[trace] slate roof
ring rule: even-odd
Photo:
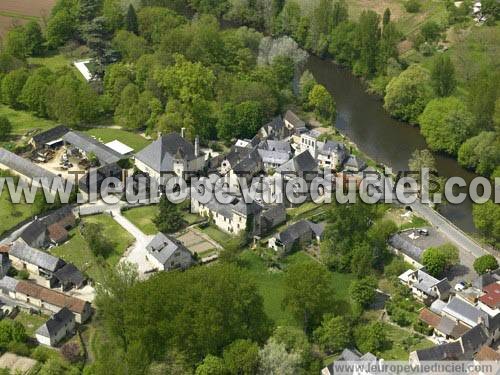
[[[37,219],[36,219],[24,229],[20,236],[26,243],[27,244],[33,244],[36,239],[41,235],[46,232],[47,228],[47,227],[41,220]]]
[[[179,157],[188,161],[195,159],[195,146],[189,142],[177,133],[173,132],[169,134],[161,136],[155,141],[145,148],[136,154],[136,159],[142,162],[158,172],[171,172],[173,169],[173,163],[174,159]],[[204,154],[200,151],[199,156]]]
[[[97,140],[83,133],[75,131],[71,131],[66,134],[62,137],[65,142],[70,144],[86,153],[94,153],[99,160],[100,164],[104,165],[117,162],[123,158],[123,156],[105,145]]]
[[[263,141],[258,145],[258,149],[262,150],[275,151],[289,153],[292,151],[291,147],[289,142],[285,141],[273,140],[268,139]]]
[[[321,227],[307,220],[301,220],[286,228],[285,230],[275,235],[275,239],[276,238],[284,245],[292,244],[296,241],[302,236],[308,232],[310,232],[315,236],[317,231],[322,232]]]
[[[318,168],[317,162],[308,150],[297,155],[287,162],[276,169],[277,172],[286,174],[291,172],[296,174],[300,176],[305,173],[317,172]]]
[[[16,287],[16,293],[20,293],[38,299],[55,306],[61,307],[67,307],[71,312],[80,314],[84,312],[89,303],[80,299],[66,295],[63,293],[43,287],[33,283],[25,281],[19,281]]]
[[[440,321],[436,329],[444,334],[456,339],[460,337],[467,332],[470,328],[460,323],[453,320],[446,316],[443,316]]]
[[[112,163],[107,165],[102,166],[94,170],[92,173],[95,173],[95,181],[96,187],[95,185],[96,192],[100,192],[102,182],[109,177],[115,177],[121,179],[122,175],[122,168],[116,163]],[[90,171],[83,176],[79,179],[78,184],[81,190],[88,194],[90,190]]]
[[[276,116],[268,123],[263,126],[262,127],[268,136],[272,133],[280,132],[283,129],[284,125],[283,120],[280,116]]]
[[[238,197],[234,197],[231,203],[222,203],[215,199],[210,199],[209,202],[202,204],[205,206],[211,211],[215,212],[231,220],[233,216],[233,211],[243,216],[254,215],[260,213],[263,209],[263,207],[254,201],[247,204],[243,199]]]
[[[327,142],[319,142],[318,152],[324,155],[328,155],[332,153],[336,153],[340,155],[343,160],[347,154],[346,146],[342,143],[330,140],[325,141]]]
[[[362,355],[358,350],[354,349],[349,349],[347,348],[343,350],[338,360],[349,361],[356,361],[360,359]]]
[[[284,119],[293,125],[294,128],[297,129],[305,128],[306,125],[304,121],[299,118],[295,113],[290,110],[286,110],[288,111],[285,113]]]
[[[414,245],[400,234],[395,234],[388,239],[389,246],[390,245],[396,249],[402,251],[406,255],[415,260],[418,261],[420,260],[424,250]]]
[[[27,263],[35,265],[43,269],[47,270],[54,273],[57,269],[65,264],[63,260],[59,258],[37,249],[35,249],[29,246],[21,240],[16,240],[13,244],[9,254],[14,257],[18,258]]]
[[[0,289],[1,289],[3,293],[15,292],[16,288],[17,285],[19,281],[13,278],[8,276],[4,276],[0,281]]]
[[[344,167],[348,167],[353,168],[359,170],[363,170],[367,166],[365,161],[355,155],[349,155],[349,156],[345,162],[344,165]]]
[[[415,271],[410,272],[409,275],[417,274],[416,275],[417,282],[413,282],[411,286],[433,297],[437,297],[437,293],[432,289],[435,287],[442,293],[451,289],[451,285],[449,283],[446,279],[439,280],[428,274],[424,270],[420,269]]]
[[[63,125],[59,125],[57,126],[52,128],[46,131],[36,134],[38,135],[33,136],[33,140],[35,143],[39,145],[48,143],[61,138],[67,133],[71,130],[70,129]]]
[[[3,148],[0,148],[0,163],[12,170],[30,179],[39,178],[44,178],[48,181],[45,182],[41,179],[41,184],[47,187],[51,187],[53,181],[57,176],[51,172],[39,166],[34,163],[15,154]]]
[[[74,314],[70,310],[65,307],[63,307],[60,311],[56,313],[40,327],[37,329],[36,334],[39,335],[50,338],[56,336],[60,331],[60,330],[65,328],[65,325],[69,323],[75,319]]]
[[[468,303],[456,297],[453,297],[444,308],[443,312],[459,320],[472,327],[477,325],[482,317],[488,314],[484,313],[483,315],[482,311]]]
[[[482,275],[481,275],[473,281],[472,285],[478,289],[481,290],[485,287],[500,280],[499,270],[494,271],[486,273]]]
[[[77,288],[83,285],[86,279],[86,278],[83,274],[77,267],[70,263],[66,263],[65,265],[57,270],[54,275],[61,283],[65,285],[70,284],[75,285]]]
[[[473,353],[477,352],[488,340],[488,335],[486,330],[482,324],[478,324],[465,333],[460,339],[464,352],[467,356],[467,358],[471,358]]]
[[[448,343],[428,348],[415,351],[417,358],[421,361],[428,361],[451,360],[458,360],[463,358],[463,353],[461,344],[457,341]]]
[[[261,169],[261,165],[262,159],[260,155],[258,150],[254,148],[248,153],[241,158],[237,164],[233,166],[233,171],[236,173],[252,173],[257,172]]]
[[[278,151],[271,151],[259,149],[258,151],[259,155],[263,162],[263,163],[276,164],[281,165],[285,163],[289,160],[290,160],[290,153],[286,152]]]
[[[162,264],[165,265],[169,258],[173,255],[175,251],[179,249],[183,251],[189,251],[184,246],[177,241],[164,234],[160,232],[156,235],[146,247],[146,249],[151,256],[152,256]]]

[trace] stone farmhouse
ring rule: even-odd
[[[147,254],[146,257],[149,262],[157,269],[163,271],[167,271],[175,269],[186,269],[193,265],[195,262],[190,251],[181,243],[175,239],[162,233],[158,233],[146,247]]]
[[[281,232],[276,234],[268,240],[268,247],[271,248],[277,252],[284,254],[292,252],[295,249],[313,242],[319,243],[322,237],[324,225],[320,224],[317,224],[307,220],[301,220],[291,225]]]
[[[437,299],[445,301],[448,299],[451,290],[451,286],[446,278],[439,280],[428,274],[422,269],[412,270],[410,269],[399,276],[399,281],[410,288],[414,297],[418,300],[428,305]]]
[[[68,308],[64,307],[56,313],[45,323],[36,330],[35,335],[38,342],[41,344],[49,346],[55,346],[67,337],[75,332],[76,323],[75,320],[75,316]]]

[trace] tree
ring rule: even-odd
[[[409,13],[417,13],[420,11],[421,5],[420,1],[418,0],[406,0],[404,4],[405,10]]]
[[[449,96],[454,90],[456,86],[455,70],[452,62],[449,56],[450,55],[438,54],[434,60],[431,71],[431,76],[432,82],[436,95],[442,97]]]
[[[309,99],[309,95],[311,91],[313,88],[317,83],[311,72],[307,69],[302,75],[299,82],[299,95],[302,102],[306,104]]]
[[[389,24],[391,17],[391,12],[389,8],[386,8],[383,15],[383,23],[384,27],[388,24]]]
[[[366,277],[361,279],[353,281],[349,289],[349,292],[352,300],[356,302],[360,306],[365,308],[369,306],[373,301],[376,295],[376,290],[377,284],[376,280],[372,277]]]
[[[0,323],[0,346],[6,347],[10,342],[20,343],[26,341],[27,337],[24,326],[20,322],[16,321],[8,320],[2,320]]]
[[[315,112],[319,117],[332,121],[335,117],[335,103],[333,98],[324,86],[316,84],[309,93],[308,98],[310,107],[314,108]]]
[[[52,15],[48,22],[46,31],[46,35],[47,43],[50,48],[56,48],[60,46],[69,39],[73,38],[76,33],[76,26],[78,23],[77,19],[77,15],[65,9],[62,9]]]
[[[81,233],[87,244],[95,256],[107,257],[113,250],[113,247],[109,239],[105,237],[101,226],[95,223],[86,223],[81,229]]]
[[[354,67],[355,72],[366,77],[371,77],[376,71],[380,45],[381,30],[379,26],[380,22],[380,16],[375,12],[371,10],[361,12],[358,23],[356,37],[357,35],[357,43],[359,50],[359,58]]]
[[[147,43],[144,38],[138,36],[131,32],[124,30],[119,30],[115,35],[112,41],[112,48],[119,52],[123,59],[127,61],[131,61],[136,62],[140,57],[148,52]]]
[[[363,352],[367,352],[378,353],[386,347],[388,342],[386,333],[387,329],[384,323],[378,322],[374,322],[367,325],[363,325],[359,326],[355,329],[355,335],[356,346]]]
[[[157,215],[153,220],[157,228],[160,232],[167,233],[172,233],[178,231],[182,227],[183,223],[182,216],[179,211],[177,205],[171,202],[163,195],[160,200],[159,206],[159,210]]]
[[[10,121],[7,117],[3,116],[0,116],[0,140],[7,140],[12,130],[12,125]]]
[[[429,102],[419,119],[422,133],[431,149],[437,151],[443,151],[453,155],[456,155],[460,146],[468,137],[472,133],[473,119],[472,115],[467,110],[464,103],[456,97],[450,97],[449,98],[435,99]]]
[[[493,126],[493,116],[495,112],[495,103],[498,97],[499,90],[498,89],[499,75],[493,73],[487,69],[483,69],[470,81],[469,92],[467,99],[468,108],[474,118],[474,123],[475,127],[478,131],[483,130],[491,130]]]
[[[323,318],[321,326],[314,331],[314,336],[315,340],[320,346],[322,350],[328,353],[336,353],[341,351],[345,348],[349,346],[352,340],[352,332],[350,322],[344,317],[340,316],[336,317],[330,314],[326,314]]]
[[[323,267],[315,263],[306,263],[291,266],[287,271],[285,279],[285,291],[284,304],[291,312],[298,321],[301,322],[303,327],[306,332],[310,332],[321,323],[322,314],[333,311],[335,304],[331,281],[327,270]]]
[[[265,121],[262,104],[256,101],[245,101],[236,105],[229,103],[225,104],[219,115],[219,118],[217,124],[217,133],[219,137],[225,140],[230,140],[233,138],[248,138],[253,136]]]
[[[33,71],[26,81],[23,87],[19,100],[28,110],[34,112],[37,116],[44,117],[48,116],[46,103],[47,97],[47,92],[51,84],[55,77],[53,73],[48,68],[42,67]]]
[[[411,157],[409,160],[408,164],[410,171],[420,171],[424,168],[428,168],[430,172],[431,171],[437,171],[436,161],[433,155],[428,149],[418,150],[418,149],[413,152]]]
[[[496,132],[482,132],[474,137],[467,139],[460,147],[458,153],[458,162],[464,167],[472,169],[478,173],[489,177],[500,163],[500,139]]]
[[[195,375],[223,375],[228,373],[223,360],[221,358],[208,354],[204,359],[202,363],[196,368]]]
[[[22,104],[19,100],[25,83],[28,78],[29,74],[27,70],[23,68],[12,71],[8,73],[3,77],[1,87],[2,101],[13,108],[18,109],[22,109]]]
[[[422,256],[422,262],[426,269],[432,276],[437,277],[441,277],[445,271],[455,264],[458,263],[459,259],[458,250],[453,245],[447,244],[437,247],[431,247],[426,250],[425,251]]]
[[[500,206],[492,201],[490,200],[483,204],[473,204],[473,217],[474,223],[479,232],[484,235],[487,239],[489,241],[496,245],[500,242]]]
[[[435,21],[431,20],[429,20],[424,23],[421,27],[420,32],[423,38],[426,42],[433,42],[439,39],[441,35],[441,27]]]
[[[136,12],[134,7],[133,4],[129,4],[129,5],[126,16],[125,17],[125,29],[128,31],[133,33],[137,35],[139,31],[138,21]]]
[[[259,351],[260,363],[260,369],[259,373],[269,375],[292,374],[297,372],[300,362],[300,354],[293,352],[288,352],[284,344],[278,343],[275,339],[271,338],[263,348]]]
[[[224,349],[223,358],[225,366],[231,374],[252,375],[256,373],[259,365],[259,348],[257,344],[249,340],[238,339]]]
[[[480,275],[484,274],[490,271],[496,270],[499,266],[497,261],[495,257],[491,254],[487,254],[479,257],[475,260],[473,266],[475,271]]]
[[[393,78],[387,86],[384,101],[384,108],[393,116],[409,122],[413,124],[417,123],[418,116],[422,113],[428,102],[432,99],[433,95],[428,72],[418,65],[412,65],[397,77]]]

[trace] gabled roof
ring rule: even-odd
[[[307,150],[297,155],[287,162],[279,167],[275,170],[280,173],[287,173],[292,172],[300,176],[305,173],[317,172],[318,168],[317,162],[308,150]]]
[[[57,140],[61,138],[67,133],[71,130],[70,129],[63,125],[59,125],[57,126],[52,128],[46,131],[39,133],[34,136],[33,137],[33,141],[38,144],[45,144],[52,141]]]
[[[89,303],[80,299],[66,295],[63,293],[37,285],[33,283],[25,281],[19,281],[16,287],[16,292],[27,295],[58,307],[67,307],[71,312],[80,314],[84,312]]]
[[[295,113],[290,110],[287,110],[286,114],[285,112],[284,120],[285,120],[291,124],[295,129],[299,129],[307,127],[306,126],[305,122],[298,117]]]
[[[260,149],[258,151],[260,157],[265,164],[267,163],[281,165],[285,163],[289,160],[290,160],[290,154],[289,152],[277,151],[272,151]]]
[[[161,136],[155,141],[145,148],[136,154],[136,159],[142,162],[158,172],[169,172],[173,171],[173,163],[174,159],[179,158],[189,161],[203,155],[201,151],[197,157],[195,154],[195,146],[189,142],[177,133],[173,132],[169,134]]]
[[[41,235],[45,233],[47,229],[47,227],[41,220],[37,219],[35,219],[32,223],[27,226],[22,232],[20,236],[27,244],[33,244],[36,239]]]
[[[354,168],[359,170],[363,170],[367,166],[364,160],[355,155],[349,155],[343,166],[348,167]]]
[[[479,300],[486,305],[493,309],[499,308],[500,306],[500,284],[496,283],[492,283],[482,289],[485,294],[480,297]]]
[[[319,142],[318,152],[321,154],[327,154],[335,153],[340,154],[340,155],[345,157],[347,153],[346,146],[342,143],[330,140],[325,141],[327,142]]]
[[[75,131],[71,131],[66,134],[62,137],[65,142],[70,144],[83,151],[88,154],[93,152],[99,160],[100,164],[104,165],[117,162],[123,158],[123,156],[105,145],[97,140],[83,133]]]
[[[160,232],[156,235],[146,247],[147,252],[162,264],[165,265],[170,257],[178,250],[185,252],[189,252],[187,248],[176,240]]]
[[[12,170],[30,179],[41,178],[47,179],[45,180],[47,181],[41,180],[41,184],[47,187],[51,187],[53,180],[58,176],[24,158],[21,157],[3,148],[0,148],[0,163]]]
[[[77,267],[70,263],[68,263],[56,271],[54,275],[55,275],[58,280],[63,284],[70,284],[74,285],[78,287],[82,286],[86,279],[82,273]]]
[[[301,220],[291,225],[283,231],[274,236],[284,245],[292,244],[293,243],[306,233],[309,232],[315,236],[316,236],[318,232],[320,236],[322,232],[322,227],[307,220]]]
[[[410,257],[415,260],[419,261],[424,251],[424,250],[414,245],[400,234],[395,234],[388,239],[389,246],[390,245],[396,249],[402,251],[406,255]]]
[[[482,317],[488,314],[483,314],[479,309],[464,301],[456,297],[452,297],[443,310],[443,312],[459,320],[472,327],[477,325]]]
[[[419,319],[426,323],[428,325],[432,327],[437,328],[439,325],[441,321],[441,316],[433,312],[426,308],[424,308],[420,311],[419,315]]]
[[[467,332],[470,328],[460,323],[453,320],[446,316],[443,316],[440,321],[439,325],[435,328],[439,331],[455,339],[459,338]]]
[[[4,276],[0,281],[0,291],[1,289],[3,293],[15,292],[16,288],[17,285],[19,281],[18,280],[8,276]]]
[[[430,361],[453,360],[458,360],[463,358],[463,353],[461,344],[457,341],[448,343],[428,348],[414,351],[419,361]]]
[[[63,307],[60,311],[54,314],[47,322],[37,329],[36,334],[46,337],[51,338],[57,335],[61,329],[65,329],[67,324],[75,319],[74,314],[70,310],[65,307]]]
[[[66,263],[61,259],[45,252],[31,247],[26,244],[23,240],[18,240],[13,243],[13,244],[9,254],[27,263],[35,265],[51,272],[55,272],[57,269]]]
[[[477,361],[500,361],[500,353],[497,352],[485,344],[479,351],[474,358]]]
[[[267,139],[259,143],[258,148],[260,150],[264,150],[281,152],[290,153],[292,150],[289,142],[286,141],[274,140]]]
[[[472,354],[478,351],[480,347],[482,347],[488,340],[488,335],[486,330],[483,324],[478,324],[465,333],[460,339],[464,353],[470,358]]]
[[[239,162],[232,168],[235,173],[252,173],[260,171],[262,159],[260,155],[258,150],[254,148],[251,151],[241,158]]]
[[[263,127],[266,131],[271,130],[275,132],[279,131],[284,127],[283,118],[282,120],[281,116],[276,116],[268,123],[263,126]]]
[[[494,270],[496,271],[489,272],[479,276],[473,281],[472,285],[478,289],[481,290],[485,287],[500,280],[499,270]]]

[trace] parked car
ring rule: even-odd
[[[429,233],[428,229],[418,229],[418,234],[425,236],[428,236],[429,234]]]
[[[459,292],[462,291],[467,288],[467,283],[463,281],[462,281],[458,283],[457,283],[454,288],[456,292],[457,291]]]

